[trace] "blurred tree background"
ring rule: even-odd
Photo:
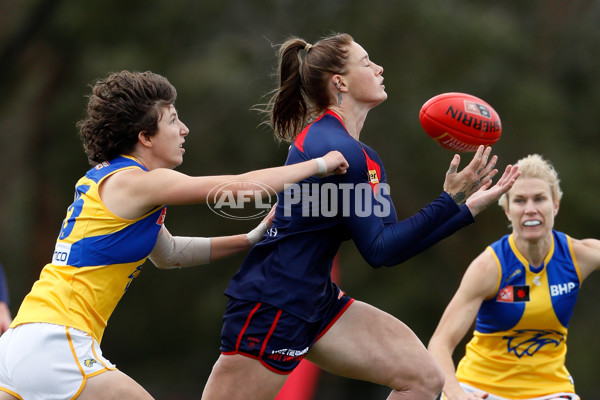
[[[401,218],[411,215],[439,194],[452,154],[428,139],[417,122],[420,106],[433,95],[450,91],[468,92],[484,99],[498,111],[503,121],[503,136],[495,146],[500,168],[534,151],[552,160],[560,174],[565,195],[555,226],[577,238],[600,237],[597,188],[600,177],[598,129],[600,50],[600,0],[512,0],[500,2],[472,0],[337,0],[173,1],[139,0],[1,0],[0,9],[0,256],[8,276],[13,314],[50,257],[60,225],[72,198],[75,181],[89,168],[74,125],[82,117],[93,80],[120,70],[151,70],[166,76],[178,89],[177,109],[191,131],[186,141],[186,157],[180,171],[196,175],[235,173],[284,163],[287,145],[277,144],[251,108],[274,86],[275,46],[293,34],[312,42],[332,32],[348,32],[367,50],[374,61],[383,66],[388,100],[370,113],[360,139],[377,150],[385,163],[396,207]],[[242,260],[241,256],[194,269],[161,272],[149,263],[113,314],[102,343],[104,354],[160,399],[197,399],[218,353],[221,316],[226,302],[223,291]],[[470,260],[509,229],[500,207],[493,207],[479,216],[474,224],[400,266],[373,271],[361,258],[352,243],[345,243],[340,254],[342,287],[351,295],[387,311],[406,322],[426,344]],[[594,294],[600,290],[600,278],[594,275],[585,283],[571,325],[567,365],[583,398],[594,398],[600,390],[597,365],[600,349],[597,331],[600,310]],[[256,221],[230,221],[217,216],[204,206],[169,208],[167,223],[173,234],[210,236],[250,231]],[[385,398],[388,389],[323,373],[316,398]],[[462,166],[471,158],[465,154]]]

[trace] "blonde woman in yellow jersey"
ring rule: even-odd
[[[248,190],[254,182],[281,191],[286,183],[293,183],[316,174],[345,173],[347,162],[339,152],[331,152],[320,158],[289,166],[254,171],[239,175],[193,177],[174,171],[183,161],[184,145],[189,129],[179,120],[174,104],[177,92],[165,77],[149,72],[142,73],[123,71],[96,82],[89,98],[86,118],[78,123],[85,150],[93,167],[76,184],[74,201],[68,208],[50,263],[43,268],[40,277],[24,300],[10,328],[0,339],[0,399],[50,400],[57,399],[152,399],[151,395],[104,357],[99,346],[109,317],[148,257],[160,268],[186,267],[205,263],[249,249],[264,233],[271,216],[248,234],[209,238],[171,236],[164,224],[166,205],[204,203],[211,190],[219,185],[235,182],[231,187],[233,194],[238,190]]]
[[[447,307],[429,344],[429,350],[447,373],[442,397],[449,400],[500,399],[578,399],[572,379],[565,365],[568,327],[581,283],[591,273],[600,268],[600,241],[595,239],[576,239],[553,229],[562,194],[557,173],[551,164],[535,153],[522,159],[517,164],[521,173],[514,185],[499,201],[512,227],[512,232],[486,248],[469,266],[456,293]],[[455,348],[475,320],[475,328],[465,354],[455,371],[452,355]]]

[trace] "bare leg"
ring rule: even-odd
[[[393,400],[429,399],[434,400],[441,391],[444,383],[444,373],[419,339],[406,325],[391,315],[363,302],[355,301],[322,338],[317,341],[308,353],[307,358],[324,369],[338,375],[385,385],[393,389],[388,399]]]
[[[92,377],[87,379],[84,389],[77,399],[78,400],[124,399],[131,400],[153,400],[153,397],[141,386],[130,377],[118,370],[111,370]]]
[[[257,360],[241,355],[221,355],[215,364],[206,385],[202,396],[202,400],[270,400],[274,399],[287,379],[288,375],[284,375],[273,372],[266,368]]]
[[[18,400],[18,398],[6,392],[0,390],[0,400],[13,400],[17,399]]]

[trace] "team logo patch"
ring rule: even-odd
[[[370,183],[374,184],[378,184],[379,182],[377,171],[373,169],[374,170],[368,170]]]
[[[256,347],[260,344],[260,340],[256,338],[252,337],[248,337],[247,340],[248,340],[247,344],[249,349],[252,349]]]
[[[516,302],[530,302],[529,289],[530,289],[528,285],[511,285],[505,287],[499,292],[496,300],[499,302],[513,303]]]
[[[544,346],[552,346],[557,347],[564,339],[564,334],[557,331],[550,330],[522,329],[524,330],[515,330],[512,335],[503,336],[503,339],[507,340],[507,352],[515,354],[519,358],[525,355],[532,356]]]
[[[485,106],[472,101],[465,100],[464,103],[466,112],[476,114],[487,118],[491,118],[491,114],[489,108]]]
[[[156,222],[157,225],[164,225],[164,223],[166,216],[166,208],[165,206],[162,210],[160,215]]]
[[[99,170],[105,167],[111,166],[109,165],[111,164],[107,161],[104,161],[104,162],[97,164],[94,168],[97,170]]]
[[[85,360],[84,361],[84,365],[87,367],[93,367],[94,364],[97,363],[97,360],[93,359],[87,359]]]

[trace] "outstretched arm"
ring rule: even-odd
[[[487,394],[481,393],[466,394],[461,388],[455,375],[456,371],[452,356],[456,347],[471,326],[483,301],[494,294],[497,289],[498,273],[498,267],[490,252],[486,250],[473,261],[467,270],[457,291],[447,307],[428,345],[428,349],[445,372],[446,379],[443,391],[448,400],[473,400],[487,398]]]
[[[347,221],[356,245],[363,256],[373,267],[396,265],[421,252],[465,226],[473,222],[473,217],[511,188],[519,174],[517,167],[508,166],[497,183],[493,187],[490,176],[495,175],[495,156],[489,161],[490,148],[484,150],[482,145],[469,165],[457,173],[459,157],[453,158],[444,186],[445,192],[415,215],[403,220],[391,223],[378,217],[373,213],[367,216],[350,215]],[[360,180],[353,165],[349,170],[348,179]],[[464,198],[465,204],[460,204],[459,198]],[[351,209],[358,208],[351,202]],[[389,195],[386,200],[391,203]],[[351,201],[356,196],[350,196]]]
[[[206,264],[216,260],[228,257],[248,250],[261,239],[270,225],[274,216],[275,207],[274,205],[268,214],[255,229],[246,234],[214,237],[210,238],[200,237],[190,237],[172,236],[164,225],[160,231],[154,248],[149,257],[156,266],[162,269],[169,269],[196,266]]]
[[[505,170],[502,176],[495,185],[491,186],[491,181],[490,181],[469,197],[466,202],[466,206],[473,217],[498,200],[502,194],[506,193],[513,185],[520,174],[518,170],[517,166],[508,165]],[[458,213],[443,224],[438,228],[424,240],[412,246],[413,254],[416,254],[422,251],[441,240],[447,237],[456,231],[456,227],[460,226],[461,220],[466,217],[462,213]]]
[[[137,219],[154,207],[162,205],[175,205],[207,203],[209,194],[214,190],[225,186],[235,196],[240,192],[256,192],[264,197],[268,190],[273,190],[274,194],[284,189],[285,185],[295,183],[313,175],[326,176],[332,174],[345,174],[349,164],[339,151],[332,151],[321,157],[296,164],[258,170],[236,175],[201,176],[193,177],[170,169],[160,168],[148,172],[135,168],[119,172],[107,178],[102,184],[100,189],[103,202],[111,212],[123,218],[130,219]]]

